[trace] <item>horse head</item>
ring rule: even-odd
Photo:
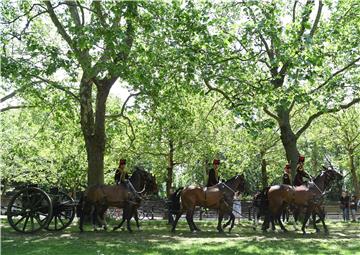
[[[245,179],[243,174],[240,174],[236,175],[235,179],[238,180],[238,184],[236,188],[236,190],[240,192],[244,192],[245,190]]]
[[[146,187],[145,192],[150,194],[151,193],[156,193],[154,194],[158,193],[158,187],[155,176],[149,173],[147,173],[146,178]]]
[[[334,167],[328,168],[323,166],[324,171],[323,171],[322,175],[326,176],[325,177],[325,185],[329,185],[330,183],[334,181],[338,182],[342,180],[343,178],[343,176],[333,168]]]

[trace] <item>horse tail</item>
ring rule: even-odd
[[[180,209],[180,199],[181,191],[185,188],[181,187],[175,191],[175,192],[170,195],[169,202],[169,211],[173,213],[177,213]]]
[[[81,193],[80,198],[76,207],[76,213],[77,217],[81,217],[83,214],[84,204],[83,206],[84,202],[84,193]]]

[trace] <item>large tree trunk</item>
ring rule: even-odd
[[[352,177],[353,184],[355,191],[356,196],[359,200],[360,196],[360,190],[358,178],[356,171],[356,169],[354,161],[354,154],[353,150],[348,150],[349,164],[350,169]]]
[[[262,184],[263,188],[268,187],[268,183],[267,168],[267,163],[265,158],[263,158],[261,162],[261,168]]]
[[[291,127],[290,120],[289,111],[290,110],[286,109],[281,108],[283,109],[278,109],[279,124],[281,136],[281,140],[285,150],[286,156],[288,163],[290,163],[291,167],[291,174],[294,178],[299,154],[299,152],[297,148],[297,139]]]
[[[92,91],[93,85],[92,81],[88,80],[85,75],[84,75],[81,81],[80,88],[81,112],[81,126],[86,146],[88,166],[88,185],[104,184],[104,162],[105,140],[105,119],[106,101],[112,84],[108,84],[105,82],[102,84],[98,84],[95,105],[95,114],[93,110],[92,97]]]
[[[166,187],[166,193],[168,198],[169,198],[171,194],[171,190],[173,181],[173,177],[174,159],[174,145],[172,140],[170,138],[169,143],[169,147],[168,164],[167,172]]]

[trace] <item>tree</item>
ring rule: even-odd
[[[104,183],[105,120],[106,102],[111,88],[118,78],[126,79],[130,53],[140,27],[144,25],[141,20],[141,16],[149,15],[146,11],[147,4],[132,1],[126,2],[104,2],[94,1],[90,4],[70,1],[53,4],[49,1],[34,4],[25,1],[16,3],[4,2],[2,10],[2,22],[7,26],[2,36],[2,41],[4,45],[2,60],[2,75],[9,81],[18,86],[17,91],[24,91],[24,88],[29,88],[36,93],[40,90],[49,87],[54,87],[63,91],[78,102],[81,128],[85,143],[88,165],[88,185]],[[78,90],[78,94],[73,92],[74,86]]]
[[[360,136],[359,111],[359,107],[355,107],[346,111],[339,112],[338,114],[333,114],[328,118],[329,122],[327,122],[331,130],[329,133],[333,137],[332,142],[338,142],[342,148],[346,151],[347,157],[347,165],[350,171],[352,181],[352,185],[354,188],[356,196],[360,198],[360,186],[359,179],[357,171],[358,165],[356,165],[356,161],[359,160],[357,156],[360,151]]]
[[[198,21],[198,26],[192,41],[184,43],[182,39],[195,30],[184,34],[178,37],[179,47],[184,46],[182,54],[186,52],[197,61],[198,75],[203,81],[207,90],[218,93],[228,100],[228,106],[247,121],[254,121],[253,115],[261,109],[275,120],[280,130],[280,138],[286,153],[286,158],[291,164],[294,173],[299,153],[297,143],[300,137],[318,117],[324,114],[346,109],[360,101],[359,92],[359,75],[357,70],[359,59],[359,35],[358,31],[360,20],[358,14],[360,6],[354,1],[339,1],[333,4],[319,0],[315,6],[314,1],[308,0],[303,4],[298,1],[291,2],[287,1],[243,1],[232,3],[214,4],[206,14],[203,6],[198,8],[203,11],[201,18],[193,16],[191,26]],[[302,113],[301,125],[295,130],[292,115],[296,109],[301,109]],[[326,17],[322,14],[324,9],[327,13]]]

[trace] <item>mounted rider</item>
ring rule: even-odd
[[[286,166],[284,168],[283,180],[283,184],[290,185],[291,185],[291,168],[290,164],[286,164]]]
[[[212,167],[209,171],[208,177],[208,181],[206,187],[214,186],[215,185],[219,183],[218,170],[220,164],[220,160],[218,159],[214,159],[213,162],[213,169]]]
[[[301,155],[300,154],[298,161],[296,169],[296,172],[293,184],[295,185],[293,186],[300,186],[304,184],[305,183],[303,179],[303,177],[308,178],[310,181],[311,177],[306,171],[305,173],[304,166],[305,157]]]
[[[114,179],[116,184],[125,183],[125,180],[129,178],[129,176],[125,168],[126,164],[126,160],[124,159],[120,159],[118,168],[116,169]]]

